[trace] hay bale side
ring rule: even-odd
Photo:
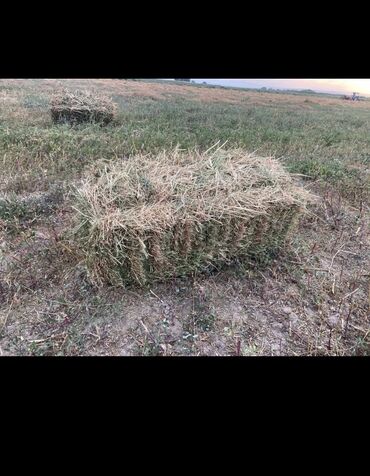
[[[97,93],[77,90],[72,92],[67,90],[64,90],[54,95],[51,100],[51,107],[50,111],[53,122],[58,124],[63,123],[67,123],[76,124],[86,122],[95,122],[105,124],[110,123],[114,118],[116,110],[116,106],[111,99],[102,95]]]
[[[83,252],[92,277],[97,283],[106,282],[117,285],[135,282],[143,285],[152,281],[188,274],[196,270],[201,271],[227,263],[236,258],[247,259],[255,255],[273,252],[281,246],[287,234],[311,197],[306,190],[294,184],[291,177],[275,159],[257,157],[242,150],[219,150],[202,154],[198,153],[184,153],[177,150],[171,153],[164,153],[154,157],[137,156],[129,160],[104,166],[98,170],[92,170],[76,194],[77,226],[75,234]]]

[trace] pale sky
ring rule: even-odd
[[[370,96],[370,79],[203,79],[193,78],[194,82],[201,82],[205,81],[210,84],[229,86],[252,88],[260,88],[262,87],[278,89],[311,89],[318,92],[339,93],[349,93],[356,92],[366,96]]]

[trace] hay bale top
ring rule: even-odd
[[[101,94],[90,91],[79,90],[71,91],[65,89],[53,95],[51,102],[51,106],[56,109],[63,109],[67,108],[72,110],[76,109],[81,110],[99,110],[110,111],[114,105],[114,104],[110,98]]]
[[[105,164],[97,170],[92,170],[77,192],[79,199],[78,209],[91,225],[107,232],[118,228],[135,229],[141,232],[148,230],[160,232],[183,220],[202,223],[206,220],[219,220],[226,217],[239,217],[245,219],[259,215],[268,214],[269,209],[276,206],[304,206],[310,196],[306,190],[295,185],[290,174],[287,173],[278,161],[272,158],[261,158],[241,150],[210,150],[204,153],[194,152],[183,152],[177,149],[169,153],[164,152],[155,156],[139,156],[113,163]]]
[[[110,122],[113,118],[114,114],[116,110],[116,106],[110,98],[94,91],[88,91],[80,90],[70,91],[66,89],[63,89],[52,96],[50,105],[53,119],[57,122],[61,120],[68,120],[81,121],[92,120],[104,122]]]

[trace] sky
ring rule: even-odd
[[[193,81],[202,83],[204,81],[210,84],[239,87],[254,88],[260,88],[262,87],[278,89],[311,89],[318,92],[337,93],[342,94],[356,92],[366,96],[370,96],[370,79],[197,79],[193,79]]]

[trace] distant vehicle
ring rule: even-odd
[[[341,97],[345,100],[359,101],[360,99],[360,97],[358,93],[354,92],[353,92],[352,96],[343,95],[345,96]]]

